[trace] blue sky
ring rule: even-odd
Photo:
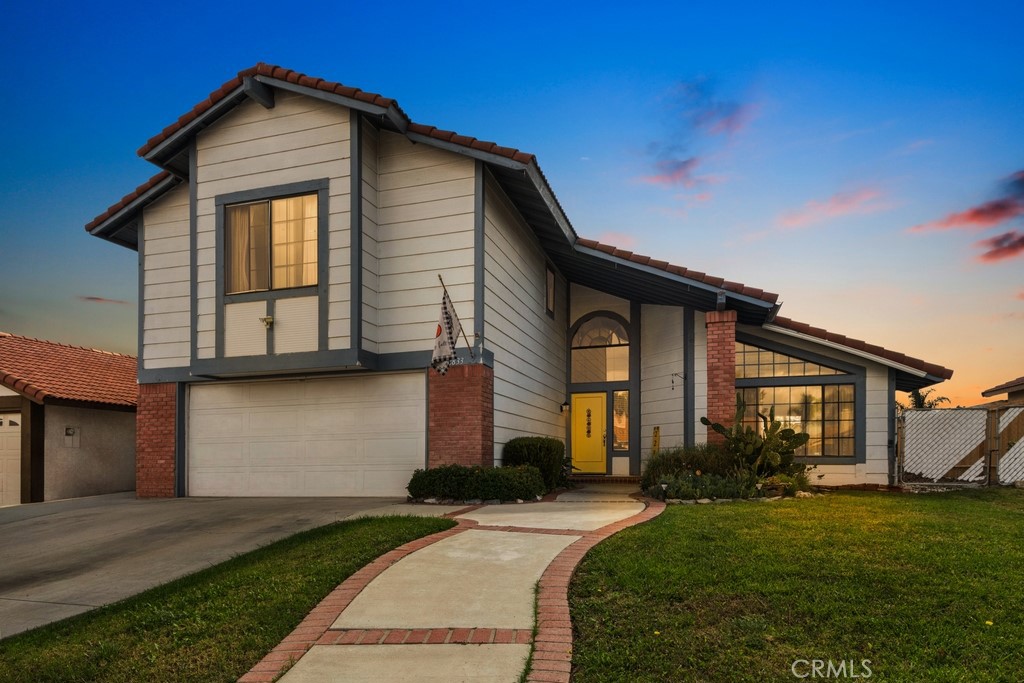
[[[980,401],[980,390],[1024,373],[1024,191],[1010,180],[1024,169],[1024,49],[1020,3],[735,4],[641,3],[606,8],[590,3],[305,4],[95,3],[74,6],[44,2],[8,7],[0,31],[0,55],[6,68],[0,165],[0,330],[131,353],[135,352],[136,254],[86,235],[81,226],[157,170],[134,155],[144,142],[242,69],[261,60],[394,97],[413,119],[534,153],[579,234],[781,294],[781,314],[951,367],[957,375],[938,391],[965,405]]]

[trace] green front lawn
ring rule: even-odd
[[[853,680],[922,682],[1024,681],[1024,490],[993,489],[939,494],[833,493],[814,499],[698,506],[670,506],[655,521],[626,530],[599,545],[583,560],[570,588],[570,605],[576,636],[573,661],[575,683],[607,681],[639,682],[692,681],[713,682],[825,680],[831,659],[834,679]],[[823,661],[816,677],[813,668],[816,659]],[[845,660],[845,676],[836,675]]]
[[[350,575],[384,553],[414,539],[452,527],[454,521],[431,518],[389,517],[340,522],[299,534],[115,604],[0,641],[0,681],[46,682],[51,681],[235,681],[278,644],[322,598]]]

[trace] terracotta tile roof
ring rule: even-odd
[[[51,399],[58,399],[135,407],[137,402],[136,358],[132,356],[68,345],[0,332],[0,383],[38,403],[44,403]]]
[[[1016,389],[1024,388],[1024,376],[1022,376],[983,391],[981,395],[984,397],[988,397],[1009,392]]]
[[[85,230],[89,231],[102,223],[161,182],[172,176],[168,171],[160,171],[117,202],[109,207],[102,213],[85,225]]]
[[[950,379],[953,374],[953,370],[931,363],[860,340],[851,338],[803,323],[779,316],[777,316],[770,324],[853,349],[871,354],[899,364],[925,372],[930,375],[944,379]]]
[[[535,156],[518,150],[431,126],[412,122],[394,99],[338,83],[307,75],[282,67],[259,62],[254,66],[239,72],[234,78],[229,80],[159,133],[148,140],[138,151],[139,156],[144,156],[161,143],[241,86],[245,77],[262,76],[279,80],[373,104],[381,107],[395,109],[407,123],[409,131],[454,144],[507,157],[525,164],[535,161]]]
[[[777,303],[778,295],[758,288],[750,287],[741,283],[732,282],[697,271],[646,256],[637,254],[589,239],[579,238],[576,243],[584,247],[597,250],[610,255],[639,264],[655,268],[669,273],[701,282],[710,286],[758,299],[771,303]]]

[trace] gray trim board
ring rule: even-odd
[[[250,76],[243,77],[243,90],[248,97],[262,106],[267,109],[272,109],[275,105],[275,99],[274,92],[272,88]]]
[[[144,214],[140,213],[137,231],[137,259],[138,263],[137,310],[137,376],[143,372],[145,352],[144,337],[145,322],[146,318],[145,307],[145,241]],[[189,259],[194,258],[190,252]]]
[[[889,485],[893,486],[898,484],[897,456],[898,452],[896,430],[896,402],[895,398],[896,384],[896,370],[889,367],[888,372],[887,407],[887,424],[888,429],[887,448],[889,476]]]
[[[194,362],[197,358],[198,330],[198,275],[197,252],[197,207],[198,173],[197,148],[194,139],[189,148],[189,227],[190,249],[189,257],[190,267],[190,362]]]
[[[683,410],[684,428],[684,446],[691,447],[695,445],[695,340],[695,321],[694,310],[686,306],[683,311],[683,376],[684,406]]]
[[[145,154],[143,158],[165,168],[164,157],[167,152],[173,153],[182,140],[188,138],[211,124],[236,105],[240,100],[246,96],[243,85],[239,86],[200,115],[176,131]],[[190,145],[194,147],[194,138]]]
[[[634,327],[631,333],[629,367],[630,365],[629,424],[629,432],[630,446],[629,450],[630,476],[636,476],[640,475],[640,466],[641,446],[640,439],[642,423],[641,404],[641,354],[643,345],[642,332],[642,306],[638,302],[630,301],[630,322]]]
[[[526,174],[534,185],[568,242],[574,245],[578,237],[553,194],[536,163],[532,162],[526,166]]]
[[[317,191],[328,189],[329,185],[329,177],[263,187],[218,195],[215,198],[215,205],[219,207],[229,204],[234,204],[308,194]]]
[[[350,347],[358,353],[362,346],[363,252],[363,229],[362,134],[361,125],[362,117],[358,112],[350,111],[350,302]],[[326,320],[327,297],[322,297],[321,302],[321,320]],[[327,331],[324,325],[323,332],[324,342],[320,348],[327,349]]]
[[[89,230],[90,234],[116,243],[129,248],[136,248],[136,246],[125,240],[116,239],[116,236],[125,225],[132,222],[134,215],[161,197],[167,192],[183,182],[181,178],[172,174],[141,195],[98,225]]]
[[[394,114],[391,107],[387,108],[364,101],[325,91],[259,74],[253,77],[257,82],[279,89],[307,96],[358,111],[373,115],[386,117],[391,121]]]
[[[474,325],[475,331],[474,348],[478,353],[485,345],[485,243],[485,179],[483,161],[475,160],[474,223]]]
[[[45,494],[45,462],[44,458],[45,438],[45,406],[23,397],[21,415],[21,470],[20,474],[21,486],[21,503],[43,502]]]

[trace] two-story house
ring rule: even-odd
[[[894,461],[894,391],[934,385],[953,374],[943,367],[779,317],[777,295],[578,237],[532,154],[412,122],[393,99],[261,63],[241,72],[145,144],[138,154],[163,170],[85,226],[90,233],[139,252],[139,384],[137,464],[139,495],[401,495],[413,469],[451,462],[489,464],[500,462],[502,445],[517,435],[544,435],[564,439],[580,472],[636,476],[657,432],[662,447],[707,439],[701,416],[730,424],[738,392],[753,410],[774,405],[779,418],[812,435],[802,457],[818,465],[825,484],[889,483]],[[443,377],[429,369],[442,295],[441,274],[474,351]]]

